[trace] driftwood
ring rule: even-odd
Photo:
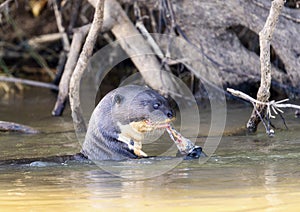
[[[260,87],[257,94],[257,100],[261,102],[269,102],[271,82],[272,77],[271,72],[270,49],[270,45],[276,25],[281,11],[285,2],[284,0],[273,0],[269,15],[263,28],[259,33],[260,47],[260,54],[261,74],[261,78]],[[254,108],[251,116],[247,124],[247,129],[251,132],[255,132],[260,121],[262,116],[264,119],[267,107],[265,104],[257,103],[255,108]]]
[[[7,132],[15,132],[29,134],[35,134],[39,133],[39,131],[33,128],[28,126],[15,123],[11,122],[0,121],[0,131]]]
[[[121,46],[130,58],[140,72],[143,78],[148,85],[153,88],[164,94],[180,92],[180,90],[177,86],[167,74],[166,72],[162,72],[161,64],[155,56],[155,52],[154,52],[149,44],[143,37],[133,24],[121,7],[119,3],[115,0],[105,1],[103,27],[102,32],[107,31],[111,31],[119,42]],[[97,0],[88,0],[94,7]],[[134,39],[130,39],[130,37],[134,37]]]

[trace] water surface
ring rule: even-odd
[[[72,211],[151,211],[155,210],[172,211],[299,211],[300,203],[300,120],[295,119],[292,111],[285,114],[289,130],[284,130],[284,126],[278,121],[274,123],[279,127],[274,138],[267,138],[262,127],[256,135],[247,135],[223,136],[221,142],[213,156],[205,163],[201,163],[197,160],[183,161],[177,161],[166,151],[171,145],[171,141],[165,135],[157,142],[151,143],[145,146],[145,152],[162,156],[158,158],[128,161],[115,163],[110,162],[99,164],[105,168],[117,172],[120,177],[105,171],[95,164],[82,162],[50,163],[45,166],[41,165],[29,166],[29,164],[19,165],[0,165],[0,211],[43,211],[47,210]],[[38,89],[32,89],[24,94],[26,98],[18,97],[0,100],[0,110],[1,120],[10,121],[26,124],[41,130],[43,134],[33,135],[22,135],[14,133],[0,133],[0,160],[68,154],[72,154],[80,151],[80,146],[73,131],[70,111],[67,110],[62,118],[51,117],[50,113],[56,97],[49,98],[50,91]],[[252,109],[244,105],[233,105],[229,104],[226,131],[232,131],[244,125]],[[197,144],[202,145],[206,139],[205,135],[209,128],[209,108],[202,108],[200,115],[201,121],[200,135],[197,139]],[[158,173],[156,177],[148,178],[150,173]],[[174,168],[170,167],[178,163]]]

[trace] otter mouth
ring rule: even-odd
[[[170,119],[166,119],[162,121],[151,121],[148,119],[142,119],[144,120],[130,122],[129,125],[123,125],[120,123],[118,124],[121,132],[118,136],[118,140],[123,142],[127,144],[129,149],[133,150],[135,155],[139,157],[147,157],[147,154],[142,151],[142,141],[147,133],[157,130],[166,129],[168,128],[172,120]]]
[[[172,120],[173,119],[167,119],[163,121],[158,121],[154,122],[149,120],[146,120],[142,121],[146,124],[145,125],[151,128],[153,128],[153,130],[158,129],[164,129],[168,128]]]
[[[173,119],[166,119],[162,121],[152,121],[148,119],[144,119],[144,120],[136,122],[131,122],[129,125],[138,132],[140,133],[144,133],[153,131],[158,130],[167,129],[172,120]]]

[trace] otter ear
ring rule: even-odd
[[[113,99],[113,104],[119,104],[123,102],[124,98],[125,97],[119,94],[116,94]]]

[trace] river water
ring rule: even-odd
[[[290,130],[285,130],[280,120],[273,122],[279,127],[274,138],[267,138],[262,127],[257,134],[249,135],[242,133],[232,135],[225,133],[217,149],[207,162],[196,160],[182,161],[168,155],[167,151],[161,151],[167,148],[171,141],[167,136],[162,136],[161,141],[144,146],[148,153],[164,155],[157,158],[118,162],[111,162],[96,164],[84,162],[46,163],[38,163],[19,165],[0,165],[0,211],[108,211],[201,211],[300,211],[300,120],[295,118],[292,110],[284,115]],[[55,101],[55,95],[46,90],[40,89],[32,89],[23,95],[0,100],[0,120],[16,122],[29,125],[43,131],[37,135],[23,135],[15,133],[0,133],[0,160],[23,158],[45,157],[56,155],[72,154],[80,151],[80,145],[75,135],[69,109],[64,114],[62,118],[51,117],[50,113]],[[244,125],[251,111],[249,106],[241,104],[227,104],[226,132],[230,132]],[[210,108],[203,108],[200,113],[201,125],[200,135],[197,139],[197,144],[202,145],[205,141],[209,126]]]

